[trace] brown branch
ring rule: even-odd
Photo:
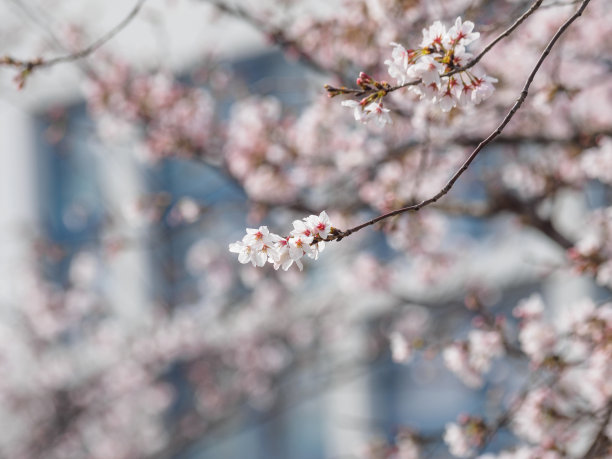
[[[50,59],[46,60],[42,58],[38,58],[30,60],[22,60],[7,56],[0,58],[0,65],[4,65],[16,67],[21,70],[29,73],[36,68],[50,67],[60,63],[72,62],[88,56],[104,45],[114,37],[129,24],[138,13],[147,0],[138,0],[136,4],[124,19],[104,35],[87,47],[79,51]]]
[[[566,250],[574,246],[574,243],[558,231],[550,219],[542,218],[536,210],[536,205],[542,201],[543,196],[527,201],[522,201],[512,193],[506,192],[492,194],[495,199],[492,207],[488,211],[494,214],[500,211],[509,211],[523,218],[523,223],[539,231],[557,244],[563,249]]]
[[[599,138],[606,136],[612,136],[612,129],[607,128],[602,130],[586,131],[582,132],[578,131],[567,137],[560,137],[537,134],[532,136],[528,135],[514,134],[510,136],[501,136],[495,141],[499,144],[510,145],[522,145],[535,144],[540,145],[563,144],[580,147],[582,149],[584,149],[596,146]],[[465,136],[453,139],[454,144],[465,146],[473,146],[478,144],[481,140],[474,137]]]
[[[335,240],[340,240],[364,228],[396,215],[408,212],[415,212],[427,206],[436,202],[450,191],[461,175],[465,172],[481,151],[501,134],[503,130],[523,104],[528,94],[528,91],[535,77],[543,63],[558,40],[574,21],[580,17],[591,0],[583,0],[580,6],[574,14],[565,22],[560,27],[554,35],[542,53],[527,79],[518,99],[496,129],[475,148],[464,163],[454,174],[440,191],[433,196],[417,204],[401,208],[381,215],[345,231],[334,229],[333,233],[327,239],[328,241]]]

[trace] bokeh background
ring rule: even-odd
[[[19,91],[13,67],[0,67],[0,219],[2,226],[0,292],[0,450],[5,458],[244,458],[287,459],[388,457],[377,451],[407,429],[422,436],[424,457],[450,457],[439,439],[445,424],[466,411],[495,416],[529,374],[529,362],[521,358],[498,360],[478,387],[467,387],[445,367],[439,351],[484,318],[507,313],[510,335],[519,329],[510,312],[519,300],[539,291],[551,306],[551,316],[585,295],[598,302],[609,298],[610,282],[595,282],[588,270],[579,275],[566,253],[583,236],[592,211],[610,206],[610,179],[587,173],[576,177],[562,168],[610,134],[610,43],[601,40],[589,63],[577,64],[582,32],[569,37],[536,86],[533,98],[499,145],[492,145],[452,190],[446,208],[405,216],[328,245],[318,261],[308,260],[305,270],[276,271],[239,264],[227,245],[242,238],[245,228],[267,224],[275,233],[289,232],[292,221],[326,209],[337,228],[344,228],[435,191],[469,148],[495,125],[517,95],[533,57],[571,7],[551,6],[526,25],[527,31],[493,56],[487,70],[500,79],[498,94],[485,108],[441,118],[411,100],[395,101],[394,127],[386,131],[358,125],[336,99],[326,100],[323,83],[350,84],[361,69],[383,78],[392,40],[419,40],[420,29],[438,18],[449,23],[459,14],[474,20],[485,38],[494,36],[530,3],[521,1],[401,2],[382,1],[218,2],[186,0],[131,2],[56,0],[3,0],[0,4],[0,54],[25,58],[60,56],[81,49],[119,25],[137,4],[138,12],[112,39],[89,57],[34,71]],[[390,333],[398,330],[411,341],[411,363],[396,362],[389,348]],[[602,38],[610,8],[595,0],[597,10],[583,21]],[[486,447],[493,452],[517,442],[506,428]],[[587,88],[592,74],[598,76],[598,92],[583,98],[571,92]],[[600,101],[595,123],[590,117],[594,99]]]

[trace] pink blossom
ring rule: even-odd
[[[409,81],[408,69],[409,67],[409,53],[401,44],[395,43],[390,43],[393,47],[392,56],[392,60],[385,60],[384,64],[388,66],[388,72],[391,77],[396,79],[398,84],[404,84]]]
[[[446,41],[448,41],[447,36],[446,27],[439,21],[435,21],[431,26],[426,29],[423,29],[422,32],[423,37],[421,42],[419,46],[422,48],[427,48],[431,47],[435,48],[440,46]]]
[[[468,21],[462,22],[462,20],[459,16],[456,20],[454,25],[448,30],[446,40],[448,45],[452,46],[460,44],[461,45],[466,46],[479,38],[480,34],[477,32],[472,32],[475,23]]]
[[[326,212],[322,211],[318,216],[312,215],[307,218],[306,221],[311,230],[314,235],[318,236],[323,239],[325,239],[329,236],[331,229],[331,222]]]

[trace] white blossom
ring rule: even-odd
[[[492,95],[495,90],[493,83],[497,83],[499,81],[495,78],[491,77],[487,75],[483,75],[475,79],[473,83],[473,89],[471,95],[472,101],[474,104],[478,104],[482,101],[488,98]]]
[[[382,126],[386,124],[393,124],[389,114],[390,110],[383,107],[382,102],[372,102],[364,109],[368,116],[369,117],[365,120],[374,119]]]
[[[423,38],[420,44],[420,48],[426,48],[438,46],[442,45],[446,41],[448,41],[447,36],[446,27],[439,21],[435,21],[430,27],[422,30]]]
[[[407,50],[400,44],[392,42],[391,45],[394,47],[392,53],[392,60],[385,60],[384,64],[388,66],[388,72],[391,77],[396,79],[399,85],[405,84],[408,80],[408,68],[409,66],[408,61],[409,59]]]
[[[312,215],[306,218],[306,221],[313,234],[320,237],[320,238],[325,239],[329,236],[331,229],[331,222],[326,212],[322,211],[318,216]]]
[[[463,458],[473,455],[474,450],[471,444],[470,439],[462,427],[455,423],[448,423],[446,426],[443,438],[445,443],[447,444],[452,455]]]
[[[419,59],[410,69],[413,76],[414,74],[414,79],[420,78],[425,86],[429,85],[433,83],[439,86],[441,83],[440,75],[443,71],[443,67],[441,63],[437,61],[430,54]]]
[[[348,107],[353,109],[353,114],[356,121],[360,121],[365,122],[363,120],[366,115],[364,112],[363,107],[360,103],[354,100],[344,100],[346,101],[342,101],[341,105],[344,106]]]
[[[356,121],[359,121],[365,124],[374,119],[382,126],[386,124],[393,124],[389,114],[390,110],[383,107],[382,102],[378,101],[372,102],[365,107],[359,102],[352,100],[347,100],[342,102],[342,105],[353,109],[353,114]]]
[[[305,255],[316,260],[325,246],[325,242],[319,239],[326,239],[332,232],[331,222],[326,212],[322,211],[319,215],[311,215],[301,220],[294,220],[293,229],[288,237],[283,237],[270,232],[266,226],[261,226],[257,229],[248,228],[242,240],[229,244],[229,251],[238,254],[238,262],[245,264],[251,262],[254,266],[263,267],[267,262],[273,264],[275,270],[281,268],[286,271],[295,263],[301,271],[303,267],[301,259]],[[320,238],[315,241],[315,237]]]

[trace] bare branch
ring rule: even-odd
[[[129,24],[139,12],[144,4],[148,0],[138,0],[136,4],[124,19],[104,35],[87,47],[79,51],[54,58],[46,60],[42,58],[38,58],[30,60],[22,60],[7,56],[0,58],[0,65],[12,66],[18,68],[23,72],[29,73],[36,68],[50,67],[60,63],[72,62],[87,57],[108,42]]]

